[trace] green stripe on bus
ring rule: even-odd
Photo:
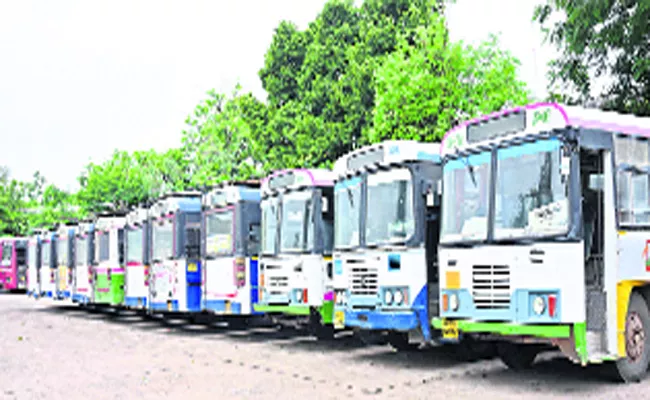
[[[293,315],[310,315],[310,310],[309,306],[294,306],[286,305],[288,306],[274,305],[270,305],[254,304],[254,310],[258,312],[271,313],[281,313]]]
[[[569,338],[571,335],[571,325],[529,325],[505,323],[480,322],[461,320],[457,320],[459,331],[467,333],[492,333],[507,336],[530,336],[550,338]],[[432,326],[436,329],[442,329],[442,319],[438,318],[432,319]]]

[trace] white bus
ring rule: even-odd
[[[149,291],[148,285],[149,277],[149,262],[150,232],[149,213],[147,208],[140,207],[133,210],[126,215],[125,240],[125,258],[124,305],[129,308],[143,310],[147,310]]]
[[[150,220],[152,233],[150,254],[151,266],[149,277],[149,311],[155,313],[179,313],[198,312],[202,311],[200,243],[201,208],[201,192],[177,192],[163,196],[150,208]]]
[[[254,309],[259,297],[258,279],[259,281],[258,260],[260,241],[260,223],[261,217],[260,206],[261,194],[259,181],[223,183],[203,195],[202,257],[203,279],[203,310],[207,312],[231,317],[228,321],[244,323],[253,315],[257,314]]]
[[[406,349],[432,340],[430,320],[438,312],[437,241],[439,230],[440,203],[437,193],[441,178],[440,143],[422,143],[414,141],[386,141],[353,151],[336,161],[334,170],[337,175],[335,190],[335,241],[334,262],[335,324],[337,328],[348,327],[362,330],[362,337],[386,336],[389,343],[397,349]]]
[[[649,179],[650,119],[546,103],[539,103],[490,115],[461,125],[448,133],[442,143],[443,167],[443,214],[440,244],[441,319],[432,319],[433,326],[443,329],[444,336],[453,340],[461,334],[499,339],[498,351],[505,364],[514,369],[529,367],[544,344],[557,346],[568,357],[581,365],[614,360],[619,377],[626,381],[636,381],[645,375],[650,359],[650,318],[648,308],[650,297],[650,226]]]
[[[324,169],[296,169],[275,172],[262,182],[262,245],[260,259],[260,298],[255,310],[296,320],[300,323],[306,323],[309,329],[320,339],[330,338],[334,335],[333,321],[332,258],[334,212],[333,195],[334,175],[332,171]]]
[[[90,303],[93,298],[92,287],[93,266],[95,254],[94,225],[92,221],[88,220],[80,222],[76,235],[75,244],[75,265],[73,271],[72,298],[72,302],[82,305],[86,305]]]

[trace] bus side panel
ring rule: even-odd
[[[201,311],[202,305],[202,293],[201,287],[202,265],[199,260],[192,260],[187,262],[186,269],[187,295],[187,310],[197,312]]]

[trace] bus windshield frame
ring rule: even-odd
[[[566,237],[572,230],[572,184],[570,164],[564,142],[557,136],[545,137],[540,136],[533,140],[513,143],[501,142],[496,147],[469,154],[460,154],[445,162],[443,168],[443,213],[440,243],[444,245],[484,243],[488,242],[537,241]]]

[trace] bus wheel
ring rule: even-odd
[[[334,329],[333,325],[327,324],[323,325],[319,325],[313,326],[312,331],[313,329],[313,335],[319,340],[325,341],[334,339]]]
[[[647,304],[644,299],[639,293],[633,292],[630,297],[629,305],[626,318],[625,327],[625,335],[626,357],[616,361],[616,368],[619,378],[625,382],[638,382],[645,376],[650,360],[650,317]]]
[[[410,351],[415,350],[419,348],[419,343],[409,343],[409,336],[407,332],[389,332],[387,338],[389,345],[398,351]]]
[[[499,356],[502,361],[509,369],[516,370],[523,370],[528,369],[532,366],[539,351],[535,346],[518,344],[506,342],[501,342],[497,344],[497,351]]]

